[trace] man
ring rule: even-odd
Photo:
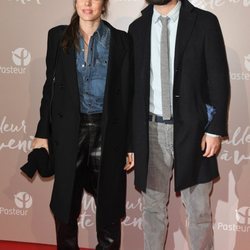
[[[174,166],[175,191],[180,192],[182,201],[185,207],[189,224],[188,228],[190,249],[197,250],[213,249],[213,236],[210,201],[210,195],[212,187],[212,181],[219,176],[216,157],[220,149],[222,137],[227,137],[227,115],[229,96],[229,74],[223,38],[217,18],[212,14],[194,7],[186,0],[148,0],[149,5],[142,11],[142,15],[130,25],[129,32],[132,36],[134,55],[135,84],[133,110],[133,127],[135,162],[135,187],[142,192],[143,200],[144,245],[146,250],[163,250],[165,244],[168,222],[166,205],[168,204],[170,183]]]

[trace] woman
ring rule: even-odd
[[[33,144],[33,148],[45,147],[50,153],[55,171],[55,179],[50,206],[55,218],[58,249],[79,249],[77,237],[78,230],[77,221],[81,208],[83,189],[94,196],[97,208],[96,219],[98,244],[96,249],[119,249],[121,220],[125,215],[126,177],[126,171],[134,166],[133,153],[129,153],[129,111],[131,92],[130,53],[128,36],[125,32],[117,30],[100,18],[106,12],[108,0],[76,0],[74,13],[69,26],[60,26],[50,29],[48,36],[48,45],[46,61],[47,66],[46,79],[40,111],[40,119]],[[50,150],[47,144],[50,137]]]

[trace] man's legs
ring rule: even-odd
[[[143,193],[143,218],[144,240],[144,250],[163,250],[165,244],[167,231],[168,223],[167,211],[166,204],[168,200],[168,194],[155,191],[147,188],[146,193]]]
[[[169,125],[151,122],[149,124],[149,158],[148,173],[146,193],[142,192],[143,198],[143,217],[144,239],[144,250],[163,250],[165,244],[168,224],[167,207],[169,197],[170,181],[172,176],[173,154],[173,126]]]
[[[181,192],[182,201],[185,206],[188,219],[188,224],[189,242],[190,250],[213,250],[213,234],[212,221],[210,201],[210,195],[212,188],[212,182],[207,182],[209,183],[199,184],[194,186],[183,190]]]

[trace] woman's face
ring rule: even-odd
[[[104,0],[76,0],[76,10],[78,14],[78,15],[82,21],[96,21],[100,19],[104,6]]]

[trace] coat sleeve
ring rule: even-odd
[[[210,15],[208,19],[207,28],[205,38],[205,54],[206,64],[208,83],[208,92],[210,104],[215,108],[216,112],[211,122],[207,128],[206,132],[213,134],[219,135],[224,137],[228,136],[227,126],[228,114],[228,110],[230,91],[230,87],[229,72],[224,42],[220,26],[218,20],[215,15]]]
[[[58,40],[59,40],[58,36],[56,37],[55,29],[54,28],[50,30],[49,29],[47,43],[46,65],[46,79],[45,83],[43,87],[43,92],[40,107],[40,120],[39,120],[35,137],[44,138],[48,138],[49,136],[50,111],[51,102],[52,96],[52,89],[54,73],[55,69]]]

